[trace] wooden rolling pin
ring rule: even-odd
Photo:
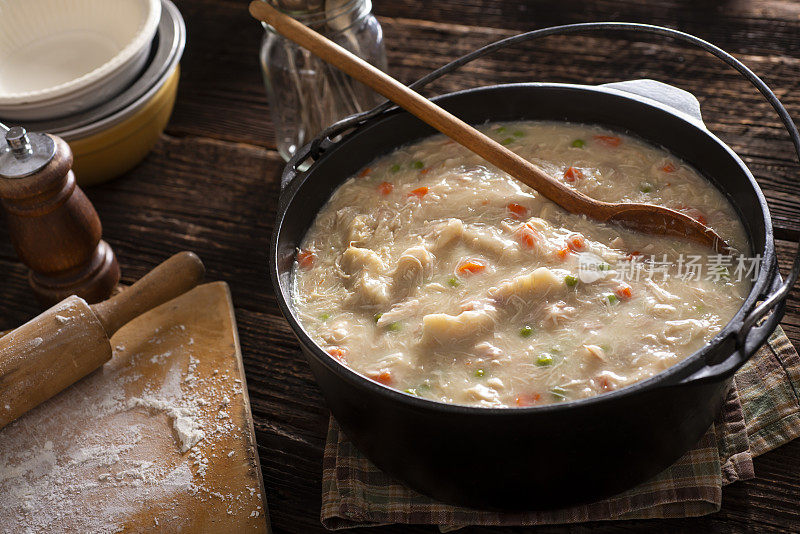
[[[0,338],[0,429],[4,426],[101,366],[112,357],[111,336],[124,325],[140,315],[188,291],[201,282],[205,271],[201,260],[192,252],[180,252],[162,263],[136,283],[109,300],[90,306],[81,298],[72,295],[24,325]]]

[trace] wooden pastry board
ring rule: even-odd
[[[114,356],[105,366],[0,431],[0,533],[33,532],[201,532],[206,533],[269,532],[267,511],[233,309],[227,284],[220,282],[203,285],[124,326],[113,338]],[[203,431],[204,437],[185,453],[181,452],[182,439],[189,446]]]

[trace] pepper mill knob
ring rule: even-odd
[[[72,170],[73,156],[68,144],[58,137],[39,133],[27,133],[23,127],[7,128],[0,123],[0,133],[5,132],[5,143],[0,139],[0,202],[4,206],[12,244],[21,260],[30,268],[29,282],[39,300],[47,306],[74,294],[92,303],[107,299],[119,282],[120,270],[115,255],[108,244],[101,240],[102,230],[99,218],[92,204],[77,185]]]

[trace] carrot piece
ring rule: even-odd
[[[602,135],[593,136],[594,140],[600,143],[610,147],[618,147],[621,143],[622,139],[616,136]]]
[[[521,394],[516,397],[515,400],[516,405],[522,407],[526,406],[530,406],[534,404],[541,399],[540,394],[536,393],[534,394]]]
[[[304,269],[307,269],[313,266],[314,263],[317,258],[316,254],[312,251],[306,250],[300,250],[297,254],[297,261],[300,267]]]
[[[662,171],[666,173],[671,173],[678,169],[677,168],[672,162],[667,162],[659,169]]]
[[[559,259],[564,260],[566,259],[570,252],[570,249],[567,247],[563,247],[555,252],[556,255]]]
[[[457,273],[462,274],[476,274],[482,272],[486,269],[486,265],[481,262],[477,260],[465,260],[459,265],[457,269]]]
[[[346,349],[342,347],[332,347],[327,349],[327,353],[334,358],[340,361],[344,361],[347,353]]]
[[[394,185],[388,182],[384,182],[379,185],[379,190],[382,195],[388,195],[392,192],[394,187]]]
[[[507,208],[511,213],[514,218],[520,219],[524,218],[527,214],[527,208],[517,203],[508,203]]]
[[[378,372],[372,372],[367,375],[369,378],[385,385],[390,385],[393,378],[391,372],[385,369]]]
[[[515,233],[515,237],[518,243],[529,248],[534,248],[538,240],[539,234],[530,224],[526,223],[519,228]]]
[[[565,172],[563,176],[566,181],[571,183],[575,181],[584,177],[583,173],[580,169],[573,167],[569,167]]]
[[[365,168],[357,175],[361,178],[363,178],[370,174],[371,170],[370,166]]]
[[[625,283],[621,283],[615,290],[614,292],[619,299],[629,300],[632,296],[632,290],[631,286]]]
[[[429,192],[429,188],[425,186],[424,186],[417,188],[412,191],[408,195],[409,197],[414,196],[421,199],[422,198]]]
[[[424,175],[428,173],[430,170],[430,168],[425,168],[421,170],[420,169],[420,174]]]
[[[567,239],[567,245],[570,250],[575,251],[580,251],[584,249],[586,244],[585,245],[585,240],[583,236],[579,234],[571,234]]]

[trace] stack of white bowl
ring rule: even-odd
[[[58,134],[70,144],[75,158],[74,170],[81,186],[96,183],[118,176],[136,165],[154,145],[167,123],[174,103],[179,75],[178,65],[185,43],[185,27],[178,9],[167,0],[0,0],[0,121],[8,126],[20,125],[31,131]]]

